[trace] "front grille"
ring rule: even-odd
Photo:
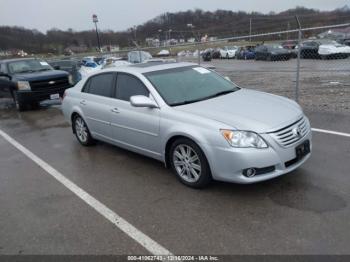
[[[59,77],[61,78],[48,79],[40,81],[32,81],[30,82],[31,90],[34,91],[47,91],[53,89],[68,88],[69,86],[69,84],[68,77]]]
[[[287,147],[291,146],[301,140],[308,133],[310,128],[307,120],[304,116],[297,121],[281,129],[269,133],[279,144],[285,147]]]

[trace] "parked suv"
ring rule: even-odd
[[[30,58],[25,59],[21,58],[22,59],[16,59],[0,60],[0,77],[7,78],[13,82],[12,88],[9,90],[16,104],[17,109],[21,111],[28,108],[28,106],[34,107],[38,106],[41,101],[49,99],[59,99],[63,94],[66,89],[72,87],[72,80],[69,74],[65,71],[55,70],[45,61],[40,59]]]

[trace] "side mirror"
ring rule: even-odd
[[[55,65],[53,68],[56,70],[60,70],[61,69],[59,65]]]
[[[0,77],[3,78],[8,78],[8,80],[12,80],[12,77],[10,75],[3,73],[0,72]]]
[[[141,95],[138,95],[130,97],[130,102],[132,106],[137,107],[143,107],[154,108],[158,108],[158,106],[155,101],[146,96]]]

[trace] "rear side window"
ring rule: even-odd
[[[88,82],[84,88],[83,92],[106,97],[111,97],[112,95],[112,91],[114,80],[114,74],[101,74],[91,77]]]
[[[116,98],[122,100],[126,101],[130,101],[130,97],[132,96],[139,95],[149,96],[149,92],[148,90],[140,80],[133,76],[127,74],[119,73],[117,77]]]

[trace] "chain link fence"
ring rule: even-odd
[[[199,43],[177,53],[177,60],[194,62],[212,66],[220,73],[231,78],[232,81],[243,87],[251,88],[285,96],[298,101],[305,109],[313,111],[350,112],[350,24],[339,25],[313,28],[292,30],[231,38],[208,43]]]
[[[234,82],[241,86],[284,96],[298,101],[306,110],[313,111],[342,112],[350,113],[350,23],[337,25],[307,28],[289,30],[220,39],[214,41],[187,43],[170,46],[158,47],[135,48],[112,53],[104,53],[103,56],[126,57],[128,52],[134,50],[140,50],[150,52],[154,57],[162,50],[169,50],[170,56],[180,62],[186,61],[196,63],[213,68],[218,72],[229,77]],[[101,54],[92,53],[75,57],[80,59],[84,56],[89,55],[101,56]],[[292,27],[299,27],[297,23]]]

